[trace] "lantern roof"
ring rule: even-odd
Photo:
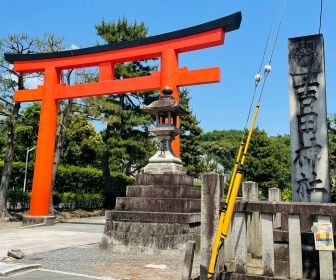
[[[179,116],[183,116],[191,114],[189,113],[191,112],[187,110],[182,107],[179,102],[176,102],[174,98],[172,96],[173,90],[167,86],[167,87],[162,90],[163,95],[157,100],[146,106],[144,105],[140,105],[140,109],[152,115],[156,115],[157,113],[172,112]]]

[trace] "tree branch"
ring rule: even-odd
[[[13,104],[2,97],[0,97],[0,100],[7,104],[9,106],[13,107]]]
[[[328,124],[328,128],[331,132],[336,133],[336,128],[334,128],[329,125]]]
[[[0,111],[0,115],[1,115],[5,116],[10,117],[10,114],[7,113],[1,110]]]

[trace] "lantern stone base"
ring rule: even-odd
[[[116,252],[125,251],[134,251],[159,254],[163,250],[174,254],[179,253],[184,254],[188,240],[194,240],[199,248],[200,243],[201,205],[201,189],[193,186],[193,177],[181,174],[145,174],[136,175],[136,185],[127,187],[126,197],[117,197],[115,210],[105,212],[106,222],[102,244],[104,243],[104,247]]]
[[[186,174],[186,170],[183,166],[183,165],[171,162],[167,162],[169,163],[150,163],[146,165],[144,169],[144,173],[151,174],[184,174],[182,175]]]

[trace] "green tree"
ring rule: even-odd
[[[10,217],[6,208],[7,195],[9,182],[12,169],[12,164],[14,156],[14,143],[15,127],[19,116],[20,104],[13,101],[13,92],[17,89],[24,89],[24,82],[28,76],[18,73],[12,69],[12,65],[4,60],[4,52],[23,54],[28,52],[35,52],[38,48],[37,40],[25,34],[21,34],[19,35],[11,35],[4,39],[0,40],[0,115],[5,118],[4,125],[6,127],[7,135],[6,151],[4,160],[4,164],[0,186],[0,219],[3,218]]]
[[[224,170],[231,170],[235,162],[237,152],[245,132],[238,130],[225,130],[221,131],[215,130],[214,131],[205,133],[201,135],[201,145],[209,159],[212,159],[217,162],[224,166]]]
[[[40,113],[41,106],[40,102],[35,102],[23,109],[20,113],[20,118],[17,124],[15,132],[15,153],[14,160],[17,162],[25,162],[26,152],[27,148],[31,148],[36,146]],[[31,159],[34,157],[34,151],[32,151]]]
[[[290,177],[290,160],[289,137],[285,135],[284,139],[280,136],[276,137],[268,137],[267,133],[263,130],[255,129],[252,136],[246,159],[245,167],[244,180],[249,181],[254,181],[258,183],[259,189],[264,197],[267,197],[269,187],[276,187],[282,189],[290,187],[291,178]]]
[[[331,190],[331,198],[334,203],[336,200],[336,114],[332,114],[328,116],[328,130],[329,152],[329,164],[330,170]]]
[[[34,53],[46,51],[52,51],[58,48],[58,44],[62,41],[58,41],[57,37],[51,34],[47,34],[41,39],[32,37],[26,34],[20,34],[18,35],[11,35],[0,41],[0,115],[5,118],[5,125],[8,137],[6,147],[6,151],[0,187],[0,217],[8,217],[9,215],[6,208],[6,203],[9,180],[11,174],[13,158],[14,158],[14,137],[19,116],[19,112],[21,104],[13,101],[13,94],[16,89],[24,89],[25,82],[30,78],[42,78],[40,74],[21,74],[14,71],[12,65],[4,60],[4,53],[14,53],[19,54]],[[26,130],[18,128],[17,133],[23,135],[28,139],[30,129]]]
[[[127,175],[132,175],[137,172],[147,163],[147,159],[154,153],[154,145],[148,137],[147,126],[153,123],[152,117],[140,110],[139,104],[148,105],[157,98],[158,92],[139,92],[135,93],[105,96],[97,98],[88,98],[84,100],[86,112],[92,117],[102,120],[106,123],[106,128],[102,133],[102,137],[104,144],[104,148],[102,154],[102,168],[105,187],[104,192],[106,200],[105,207],[110,208],[114,207],[115,201],[115,190],[110,175],[111,167],[123,172]],[[95,26],[98,35],[104,39],[106,43],[115,43],[137,39],[146,37],[148,30],[144,23],[137,23],[129,24],[125,17],[115,22],[107,22],[103,20],[102,23]],[[114,74],[114,79],[125,79],[134,77],[150,75],[152,71],[157,69],[157,66],[150,65],[147,61],[133,61],[115,65]]]
[[[257,182],[261,191],[263,196],[266,197],[269,187],[276,187],[282,189],[290,188],[291,179],[290,174],[291,168],[289,135],[283,136],[279,135],[275,137],[269,137],[265,131],[257,128],[253,132],[251,140],[246,157],[245,166],[244,181],[253,181]],[[246,136],[248,131],[230,130],[225,131],[215,131],[206,133],[201,136],[202,141],[201,144],[208,155],[216,161],[224,165],[225,170],[232,170],[234,165],[239,147],[242,139]]]
[[[64,145],[64,149],[62,154],[61,161],[62,165],[70,165],[84,167],[97,167],[100,160],[102,144],[102,139],[100,135],[96,133],[95,128],[83,114],[74,114],[71,118],[69,126],[67,130],[67,136]]]
[[[190,115],[181,117],[180,123],[180,127],[184,133],[180,136],[180,140],[181,158],[184,166],[187,170],[188,175],[198,177],[205,171],[205,166],[202,162],[201,157],[203,154],[200,144],[200,136],[203,132],[195,115],[191,114]],[[181,106],[185,109],[190,110],[189,106],[189,102],[192,97],[188,97],[189,91],[184,88],[179,91],[180,102]]]

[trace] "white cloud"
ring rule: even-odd
[[[40,79],[36,77],[26,77],[25,80],[24,85],[26,89],[32,89],[37,88],[38,85],[42,85],[43,83],[44,82]]]
[[[75,45],[76,44],[71,44],[70,47],[71,50],[78,49],[79,49],[79,46]]]

